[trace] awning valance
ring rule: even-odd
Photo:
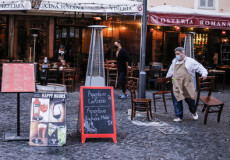
[[[59,11],[68,11],[81,12],[85,12],[108,13],[141,13],[142,11],[142,3],[138,2],[131,1],[125,0],[118,0],[114,1],[108,0],[99,0],[101,1],[95,0],[71,0],[67,1],[61,0],[43,0],[40,6],[39,10]]]
[[[174,25],[192,27],[200,27],[207,28],[205,27],[220,29],[230,29],[230,14],[224,13],[220,13],[215,11],[199,10],[187,8],[170,6],[166,5],[155,7],[149,9],[149,13],[148,22],[149,24],[153,24],[165,26],[172,26]]]
[[[0,11],[5,10],[9,11],[14,10],[30,10],[31,8],[31,1],[29,0],[0,0]]]

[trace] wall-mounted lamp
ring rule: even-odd
[[[94,20],[101,20],[101,17],[94,17]]]
[[[221,33],[223,36],[226,35],[226,31],[223,30]]]
[[[178,31],[182,30],[181,29],[181,27],[179,26],[175,26],[175,30]]]

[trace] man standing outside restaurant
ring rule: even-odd
[[[174,51],[176,56],[173,60],[168,72],[165,78],[172,77],[173,89],[172,96],[173,94],[173,101],[175,113],[175,117],[174,122],[178,122],[182,121],[183,115],[183,106],[182,101],[185,100],[189,107],[189,109],[194,120],[198,120],[198,115],[196,111],[195,103],[196,95],[193,78],[194,77],[196,72],[197,72],[202,75],[203,80],[204,78],[205,80],[208,74],[207,70],[198,62],[195,60],[189,57],[185,56],[185,51],[183,47],[176,47]]]
[[[126,62],[128,62],[128,69],[131,69],[131,65],[132,61],[130,56],[128,52],[123,48],[122,48],[120,40],[118,40],[114,42],[114,47],[116,50],[117,67],[118,69],[118,80],[121,86],[122,90],[123,93],[120,96],[121,99],[126,99],[127,97],[126,86],[127,70],[126,66]]]

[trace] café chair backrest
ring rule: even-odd
[[[136,95],[136,90],[138,90],[136,84],[132,82],[134,81],[132,80],[130,80],[130,89],[131,105],[131,119],[132,121],[134,117],[135,118],[136,111],[137,109],[141,109],[147,112],[147,120],[150,121],[149,115],[150,113],[151,118],[153,118],[151,108],[151,99],[145,98],[137,98]]]
[[[216,98],[212,96],[211,96],[215,78],[214,76],[208,76],[206,80],[203,80],[202,77],[199,77],[198,81],[197,90],[198,90],[196,104],[196,109],[198,106],[200,100],[203,103],[204,107],[203,106],[202,112],[206,111],[205,112],[204,121],[205,126],[207,123],[207,118],[209,113],[218,113],[217,122],[220,122],[221,113],[223,109],[224,103]],[[201,95],[202,90],[207,92],[206,96]]]

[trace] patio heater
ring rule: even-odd
[[[194,53],[194,48],[193,37],[195,33],[196,32],[187,32],[185,38],[184,44],[185,54],[187,57],[195,58]],[[196,76],[193,76],[193,78],[195,89],[196,87]]]
[[[105,28],[107,28],[107,26],[97,25],[92,25],[87,27],[93,28],[92,29],[91,38],[89,53],[87,69],[86,77],[85,86],[105,86],[105,79],[104,62],[104,58],[103,39],[103,33],[102,29]]]
[[[187,32],[186,34],[184,43],[185,55],[189,57],[194,58],[194,48],[193,39],[193,35],[196,33],[194,32]]]
[[[38,65],[35,61],[36,49],[36,40],[39,34],[39,30],[40,31],[42,30],[38,28],[30,28],[31,35],[33,38],[33,60],[34,66],[35,80],[37,80],[38,75],[37,77],[38,69]]]

